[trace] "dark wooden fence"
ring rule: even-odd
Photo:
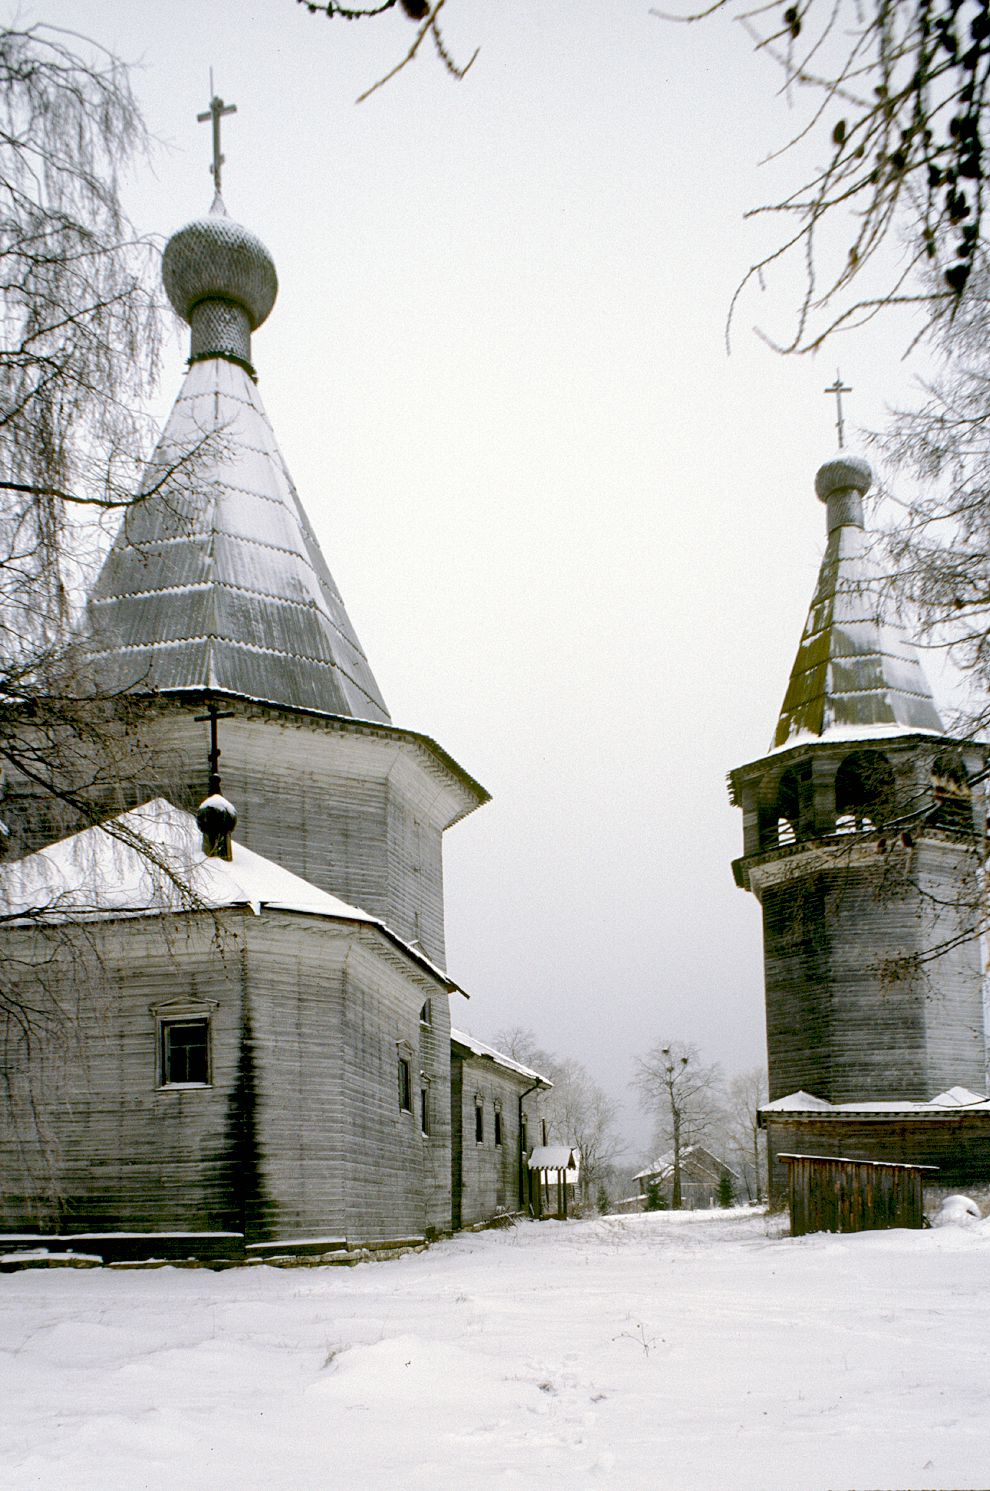
[[[818,1231],[843,1232],[897,1228],[921,1228],[923,1224],[923,1186],[925,1176],[937,1174],[937,1167],[806,1155],[782,1154],[777,1157],[788,1166],[791,1236],[798,1236]]]

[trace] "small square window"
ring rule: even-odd
[[[423,1135],[428,1135],[430,1131],[429,1094],[428,1088],[424,1087],[420,1089],[420,1113],[421,1131]]]
[[[178,1085],[209,1085],[209,1020],[205,1018],[167,1020],[161,1021],[161,1080],[163,1086]]]
[[[412,1105],[410,1068],[409,1061],[404,1058],[398,1058],[398,1086],[399,1106],[402,1111],[412,1111]]]
[[[475,1107],[475,1137],[476,1143],[480,1144],[484,1142],[484,1112],[482,1104],[479,1100]]]

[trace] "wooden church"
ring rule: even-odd
[[[787,1187],[780,1153],[797,1153],[939,1166],[938,1183],[955,1188],[990,1182],[990,1140],[983,958],[978,935],[985,829],[981,793],[973,790],[986,770],[986,747],[946,731],[915,650],[888,610],[883,577],[864,523],[863,501],[873,478],[867,462],[843,451],[819,469],[814,486],[827,514],[827,542],[816,589],[769,753],[730,774],[731,797],[744,813],[744,853],[734,866],[737,883],[754,894],[762,907],[770,1100],[760,1115],[768,1136],[771,1195]]]
[[[462,993],[445,971],[442,834],[489,799],[485,789],[432,739],[394,724],[294,488],[258,394],[250,340],[276,301],[276,269],[263,243],[226,213],[215,159],[216,197],[208,214],[177,231],[165,248],[162,274],[171,304],[192,329],[188,373],[147,471],[143,496],[128,512],[89,597],[85,643],[88,679],[101,697],[127,699],[134,766],[98,804],[102,824],[67,835],[27,780],[10,781],[6,806],[13,848],[0,876],[3,956],[25,1004],[40,1013],[25,1032],[9,1025],[0,1135],[0,1228],[5,1234],[88,1239],[103,1254],[267,1256],[297,1249],[326,1253],[424,1239],[526,1204],[526,1134],[536,1135],[543,1078],[462,1035],[452,1049],[449,1001]]]

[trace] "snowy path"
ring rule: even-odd
[[[759,1216],[659,1214],[566,1224],[548,1223],[458,1238],[421,1255],[350,1270],[112,1271],[22,1273],[2,1277],[0,1487],[12,1491],[323,1491],[327,1488],[656,1488],[660,1491],[846,1488],[974,1488],[990,1486],[990,1280],[990,1227],[771,1240]]]

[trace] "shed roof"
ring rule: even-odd
[[[259,916],[265,910],[294,912],[374,927],[450,991],[463,992],[440,968],[378,919],[319,888],[235,841],[230,861],[206,856],[195,817],[159,797],[101,825],[90,827],[20,859],[0,866],[0,918],[49,922],[172,914],[188,911],[246,907]]]

